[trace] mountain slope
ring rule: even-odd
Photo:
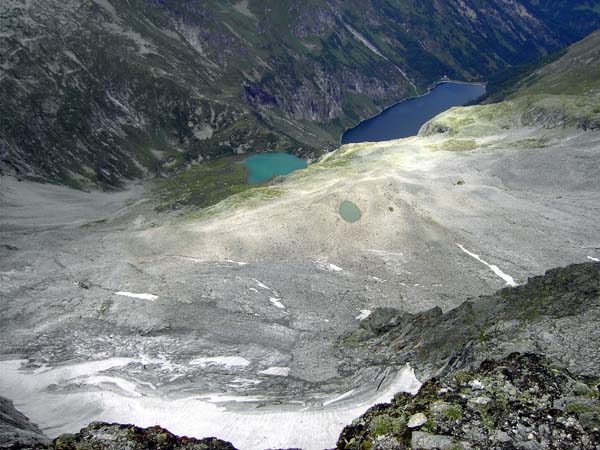
[[[354,0],[350,2],[298,1],[141,1],[119,2],[107,0],[23,2],[12,0],[0,4],[2,24],[0,74],[1,122],[0,135],[0,171],[62,182],[78,187],[118,185],[123,179],[141,177],[173,170],[195,160],[246,151],[288,151],[312,157],[335,145],[344,128],[400,99],[425,90],[427,85],[444,75],[466,79],[481,78],[506,65],[527,61],[563,47],[600,25],[597,2],[589,0],[543,2],[502,0],[491,3],[472,0],[432,1]]]
[[[85,192],[2,177],[0,230],[1,339],[3,352],[23,358],[1,361],[0,395],[7,396],[34,422],[54,434],[74,432],[93,419],[164,426],[179,434],[200,437],[215,434],[241,448],[332,447],[342,427],[390,392],[415,384],[398,365],[411,360],[418,375],[429,375],[518,349],[541,350],[564,363],[572,373],[594,373],[598,363],[597,340],[598,264],[579,265],[483,299],[478,298],[544,273],[548,268],[599,260],[600,134],[597,129],[600,99],[594,70],[581,71],[580,60],[593,70],[599,33],[575,45],[505,102],[449,110],[425,125],[418,136],[397,141],[345,145],[301,171],[239,194],[199,211],[183,209],[175,213],[156,213],[152,196],[140,184],[118,193]],[[564,95],[552,87],[587,72],[579,90]],[[350,201],[361,211],[359,220],[347,221],[339,211]],[[365,336],[351,333],[358,328],[379,332]],[[310,432],[298,432],[297,416]],[[390,325],[396,334],[379,339]],[[455,347],[466,351],[455,358]]]

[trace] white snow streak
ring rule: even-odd
[[[273,297],[272,296],[269,300],[272,304],[278,308],[283,309],[285,309],[285,307],[280,301],[281,299]]]
[[[272,291],[272,289],[261,282],[259,280],[253,279],[253,280],[257,285],[259,287],[268,290]]]
[[[588,256],[587,258],[592,261],[595,262],[600,262],[600,259],[592,257],[593,256]]]
[[[336,397],[323,402],[323,406],[326,406],[334,403],[349,397],[357,390],[353,389]]]
[[[120,291],[115,293],[115,295],[123,296],[133,298],[152,301],[156,301],[158,298],[158,296],[153,294],[141,293],[133,293],[124,291]]]
[[[271,376],[277,376],[286,377],[288,376],[291,369],[288,367],[271,367],[267,369],[262,371],[259,371],[259,375],[260,374]]]
[[[462,251],[485,265],[491,269],[496,275],[505,281],[507,285],[513,287],[517,286],[517,284],[512,277],[503,272],[496,266],[488,263],[480,258],[479,255],[473,253],[464,248],[461,244],[456,244]]]
[[[239,261],[229,260],[231,259],[226,259],[225,262],[227,262],[235,264],[240,266],[244,266],[248,264],[249,263]]]
[[[357,318],[356,319],[360,321],[365,319],[369,317],[371,315],[372,311],[370,310],[361,310],[359,315],[355,317]]]

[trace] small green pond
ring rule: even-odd
[[[305,169],[308,162],[293,155],[285,153],[265,153],[251,156],[243,162],[248,170],[248,183],[255,184],[267,181],[278,175],[286,175],[300,169]]]
[[[358,221],[361,217],[361,212],[357,205],[350,201],[345,200],[341,203],[339,208],[339,212],[342,218],[348,222],[354,222]]]

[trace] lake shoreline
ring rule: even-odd
[[[362,120],[355,125],[347,128],[343,131],[339,138],[339,145],[349,145],[343,143],[342,140],[345,134],[349,131],[356,128],[362,124],[380,115],[387,110],[405,102],[411,100],[421,98],[431,93],[434,89],[443,84],[457,84],[462,85],[487,86],[487,82],[464,81],[460,80],[455,80],[447,78],[443,78],[431,84],[427,88],[427,92],[402,99],[382,109],[377,113]]]

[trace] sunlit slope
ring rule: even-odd
[[[368,271],[381,263],[387,277],[407,277],[413,291],[415,284],[434,285],[441,280],[447,290],[484,280],[491,288],[505,284],[502,278],[460,249],[458,244],[520,281],[533,272],[587,258],[586,248],[597,246],[597,207],[600,196],[600,135],[590,129],[597,128],[600,114],[600,96],[594,88],[567,95],[555,94],[551,85],[568,80],[578,69],[572,60],[597,58],[594,43],[600,37],[597,33],[576,46],[553,65],[559,69],[544,68],[531,83],[512,98],[502,103],[450,109],[424,126],[418,137],[388,142],[347,145],[326,156],[317,163],[267,187],[246,192],[186,218],[174,225],[146,232],[142,238],[154,248],[180,247],[190,254],[209,258],[294,259],[332,258],[359,271]],[[363,213],[359,222],[347,223],[337,211],[344,200],[355,202]],[[594,65],[590,62],[590,86],[594,86]]]

